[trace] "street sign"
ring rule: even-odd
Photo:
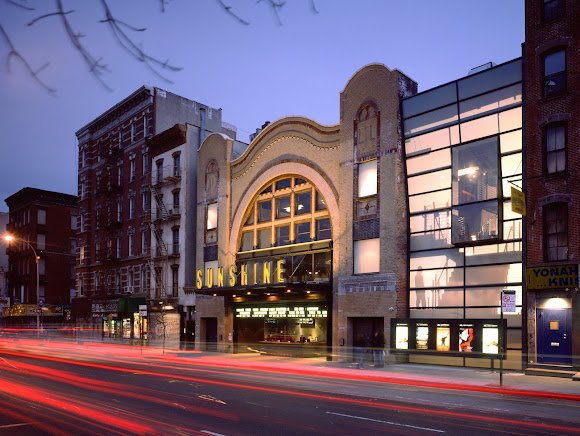
[[[504,290],[501,297],[502,311],[505,313],[516,313],[516,290]]]
[[[140,316],[147,316],[147,305],[139,305],[139,312]]]

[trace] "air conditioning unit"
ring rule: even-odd
[[[133,292],[133,286],[126,286],[125,293],[130,294],[134,293]]]

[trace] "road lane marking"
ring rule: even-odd
[[[196,396],[201,399],[218,403],[223,404],[227,404],[227,403],[214,397],[210,395],[202,394]]]
[[[16,424],[12,424],[2,425],[1,424],[0,429],[5,429],[17,427],[32,425],[31,423],[14,423]]]
[[[225,435],[218,433],[207,430],[202,430],[199,432],[206,434],[208,434],[214,436],[225,436]]]
[[[329,414],[345,417],[356,419],[376,422],[381,423],[398,426],[428,431],[436,432],[441,433],[445,433],[445,431],[443,430],[417,426],[399,423],[388,421],[380,420],[364,417],[332,412],[327,411],[326,413]]]

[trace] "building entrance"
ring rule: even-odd
[[[571,363],[571,309],[537,309],[537,316],[538,342],[537,346],[538,358],[538,362],[543,363],[558,363],[567,364]]]
[[[202,318],[202,324],[205,330],[205,351],[217,351],[217,326],[218,328],[217,318]]]

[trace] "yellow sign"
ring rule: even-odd
[[[228,285],[233,288],[237,284],[243,286],[260,284],[285,283],[284,272],[285,259],[278,259],[274,269],[273,261],[253,262],[251,266],[251,270],[252,274],[250,275],[248,270],[249,266],[247,263],[240,264],[239,273],[236,265],[231,265],[226,269],[221,266],[217,267],[217,280],[214,284],[214,268],[209,268],[204,269],[198,268],[196,271],[196,289],[202,289],[205,284],[205,288],[220,287],[224,287],[224,275],[227,269],[228,275]]]
[[[512,186],[511,189],[511,197],[512,211],[526,217],[526,209],[525,196],[523,192],[518,189]]]
[[[558,289],[563,288],[571,288],[579,286],[580,282],[578,274],[578,264],[571,264],[569,265],[564,265],[537,267],[533,267],[527,268],[526,272],[527,286],[528,290]]]

